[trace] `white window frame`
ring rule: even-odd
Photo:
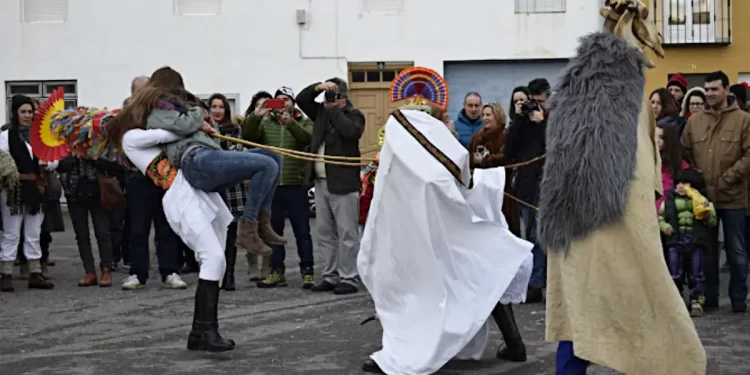
[[[21,0],[20,8],[21,14],[21,21],[25,23],[35,24],[36,23],[62,23],[67,21],[69,17],[69,0]],[[43,9],[45,14],[40,14],[35,17],[30,19],[29,16],[35,16],[31,14],[27,14],[27,10],[34,8]]]
[[[244,111],[240,111],[240,94],[234,93],[221,93],[226,97],[230,104],[230,109],[233,117],[244,114]],[[214,94],[200,94],[196,96],[205,102]],[[210,107],[210,103],[206,103],[209,105]]]
[[[722,0],[662,0],[663,24],[663,28],[662,32],[665,45],[666,44],[716,43],[716,28],[717,2]],[[703,1],[707,2],[709,15],[709,24],[694,24],[694,15],[693,6]],[[678,17],[683,16],[683,23],[675,24],[670,24],[674,12],[678,12],[679,9],[681,14],[675,15]]]
[[[361,0],[361,9],[362,13],[375,14],[400,14],[406,12],[406,0]]]
[[[177,16],[217,16],[222,13],[223,5],[222,0],[173,0],[173,14]],[[187,7],[192,3],[198,4],[198,2],[204,2],[206,7],[213,6],[217,7],[215,11],[193,11],[181,9],[184,7]]]
[[[515,14],[535,14],[558,13],[566,13],[567,7],[567,0],[515,0]]]
[[[5,84],[6,108],[6,121],[10,121],[11,109],[11,98],[17,93],[12,90],[12,87],[25,86],[37,86],[37,94],[31,94],[21,93],[21,94],[33,99],[44,100],[50,96],[45,91],[48,86],[74,85],[75,93],[65,93],[64,100],[73,106],[78,106],[78,93],[77,80],[67,79],[69,80],[50,80],[28,81],[6,81]]]

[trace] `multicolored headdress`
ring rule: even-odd
[[[125,162],[121,153],[110,151],[106,131],[106,122],[112,119],[120,110],[113,110],[81,107],[64,109],[64,90],[58,87],[40,107],[32,127],[30,141],[33,153],[42,161],[58,161],[69,154],[81,158],[95,160],[100,158],[121,163]]]
[[[401,71],[397,77],[392,81],[390,93],[391,102],[397,102],[409,99],[410,101],[409,105],[418,106],[422,106],[428,102],[440,108],[445,111],[447,109],[449,97],[449,92],[447,84],[441,75],[431,69],[423,67],[413,67]]]

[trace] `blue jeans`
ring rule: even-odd
[[[143,175],[129,178],[126,184],[126,196],[128,201],[129,239],[130,275],[136,275],[141,283],[146,283],[150,267],[149,244],[150,233],[152,222],[154,226],[157,258],[162,281],[169,275],[173,273],[179,273],[178,254],[180,240],[168,224],[162,205],[162,201],[165,191],[156,185],[148,178]]]
[[[746,241],[745,237],[746,221],[745,210],[739,209],[719,209],[717,214],[723,226],[724,234],[724,245],[726,252],[728,262],[730,266],[730,279],[728,291],[729,296],[732,301],[745,301],[748,293],[747,277],[748,263],[748,255],[745,247]],[[706,280],[709,285],[706,289],[713,289],[718,293],[719,284],[718,275],[718,251],[717,253],[716,270],[707,273],[706,277],[713,280]],[[707,291],[707,299],[710,292]]]
[[[534,244],[532,251],[533,257],[533,265],[532,272],[529,283],[529,287],[540,289],[546,287],[546,255],[543,249],[537,244],[536,211],[526,206],[521,206],[521,214],[525,229],[526,240]]]
[[[308,199],[307,196],[307,189],[302,186],[279,186],[276,190],[272,205],[272,216],[271,223],[272,227],[277,234],[282,235],[285,224],[285,220],[288,216],[296,241],[297,249],[300,260],[299,264],[301,272],[306,272],[311,273],[314,265],[312,240],[310,232]],[[283,272],[285,269],[286,247],[276,245],[272,247],[271,264],[271,268],[276,271]]]
[[[259,149],[253,149],[243,152],[216,150],[201,147],[189,151],[182,161],[182,170],[185,178],[194,188],[207,192],[225,192],[229,186],[240,183],[247,180],[251,181],[248,188],[248,197],[244,209],[243,215],[251,220],[257,220],[260,210],[270,211],[274,192],[279,180],[279,172],[281,168],[281,155]]]
[[[573,343],[569,341],[561,341],[559,343],[556,355],[556,370],[555,375],[585,375],[589,366],[589,362],[575,356]]]

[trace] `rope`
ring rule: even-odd
[[[376,159],[372,158],[334,156],[322,155],[265,145],[237,138],[221,135],[217,133],[212,133],[213,137],[230,142],[242,144],[251,147],[255,147],[280,154],[281,155],[297,159],[314,162],[322,162],[328,164],[344,166],[365,166]],[[539,156],[524,162],[506,165],[503,167],[507,169],[512,169],[529,165],[538,161],[545,159],[546,155]],[[517,202],[534,210],[539,210],[536,206],[530,204],[508,193],[503,193],[509,198]]]

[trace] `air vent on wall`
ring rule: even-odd
[[[220,14],[222,5],[221,0],[174,0],[174,14],[181,16],[214,16]]]
[[[362,0],[362,6],[363,12],[368,13],[401,13],[405,11],[405,4],[406,0]]]
[[[22,3],[23,21],[27,23],[61,22],[67,21],[68,17],[68,0],[23,0]]]

